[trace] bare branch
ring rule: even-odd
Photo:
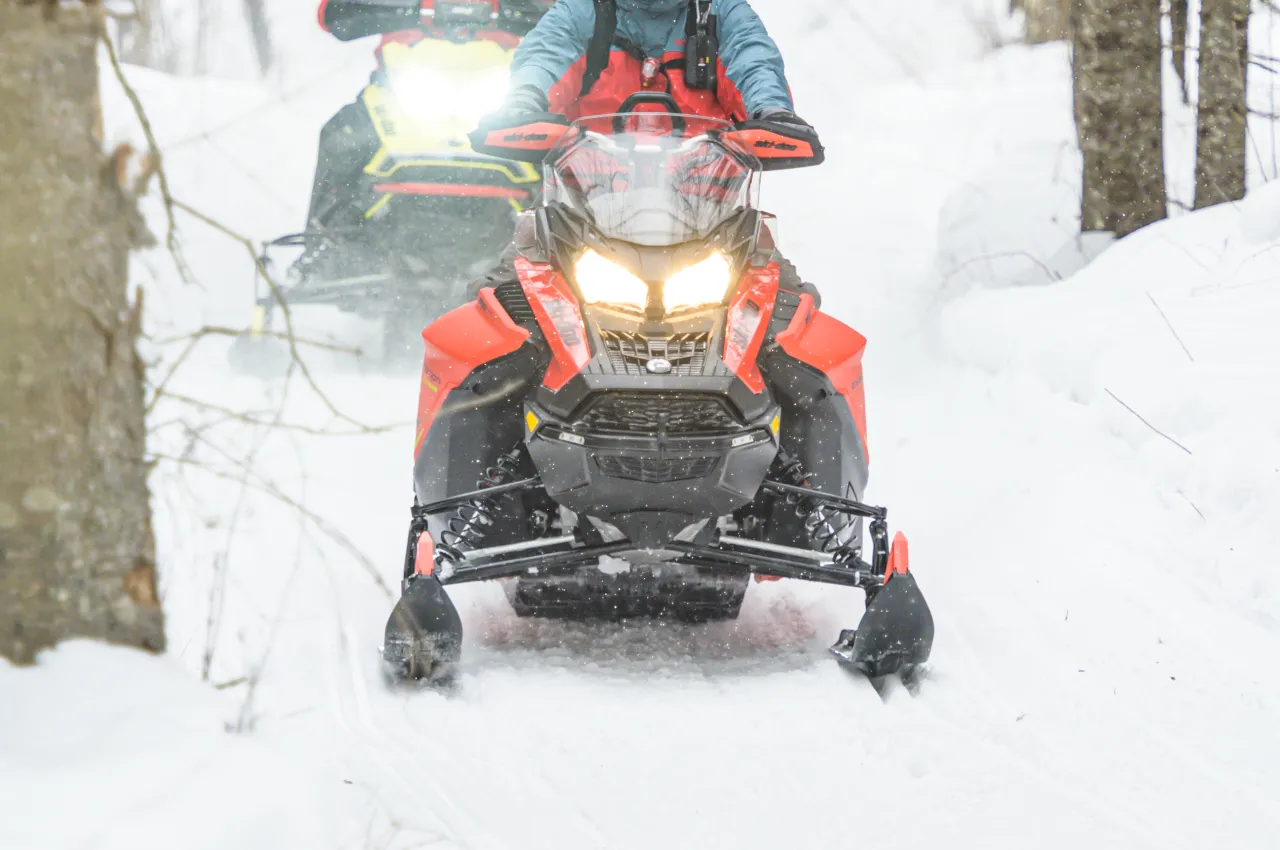
[[[1165,313],[1160,307],[1150,292],[1146,294],[1153,305],[1174,337],[1192,362],[1195,362],[1194,358],[1188,348],[1172,325]]]
[[[174,212],[175,202],[171,191],[159,146],[147,114],[136,91],[126,78],[116,50],[105,29],[100,38],[105,47],[115,76],[130,102],[146,138],[150,154],[154,161],[156,174],[163,199],[168,226],[166,246],[176,265],[180,276],[186,283],[195,283],[189,267],[182,255],[178,239],[176,217]]]
[[[166,391],[163,395],[171,400],[221,414],[225,417],[223,421],[232,420],[238,421],[251,425],[298,432],[314,436],[337,437],[361,436],[383,433],[407,426],[412,423],[403,423],[362,429],[357,431],[335,431],[273,420],[262,419],[247,413],[234,411],[228,408],[191,397]]]
[[[200,439],[203,444],[210,447],[240,472],[248,470],[248,487],[268,495],[296,511],[356,560],[389,601],[393,598],[392,591],[380,574],[376,565],[351,540],[328,521],[304,506],[282,491],[273,483],[247,467],[244,462],[231,456],[208,440]],[[169,462],[180,466],[194,468],[220,479],[240,483],[240,477],[232,473],[212,468],[193,459],[163,454],[152,454],[152,460]]]
[[[1173,438],[1158,429],[1108,389],[1103,389],[1117,402],[1142,422],[1151,430],[1177,447],[1190,456],[1193,455],[1191,451]]]
[[[375,430],[340,411],[318,385],[299,352],[291,312],[283,293],[266,268],[254,247],[252,241],[209,216],[180,201],[174,200],[174,206],[243,245],[252,259],[258,273],[267,284],[283,316],[286,327],[286,338],[292,359],[311,388],[335,417],[353,426],[363,430]]]

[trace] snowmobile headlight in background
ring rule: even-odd
[[[731,282],[731,263],[723,253],[716,252],[701,261],[678,272],[668,279],[663,289],[663,299],[666,312],[671,313],[692,308],[722,303]]]
[[[461,79],[441,74],[438,70],[426,67],[411,66],[395,69],[390,76],[390,85],[400,106],[412,120],[422,123],[442,120],[456,120],[477,124],[482,117],[501,105],[507,91],[508,75],[505,71],[482,75],[469,79]]]
[[[575,265],[575,280],[586,304],[599,304],[619,307],[643,313],[647,306],[649,289],[648,284],[629,271],[588,248],[578,259]]]

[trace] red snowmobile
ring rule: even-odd
[[[667,96],[638,94],[617,115],[490,132],[472,143],[486,154],[546,161],[543,199],[517,226],[517,280],[481,290],[478,298],[428,326],[418,419],[414,503],[404,567],[403,595],[387,622],[382,660],[395,680],[447,677],[461,657],[462,625],[445,587],[465,582],[502,580],[517,615],[568,618],[666,617],[695,622],[737,617],[751,579],[789,578],[863,588],[868,604],[857,629],[843,631],[832,652],[871,678],[909,670],[928,659],[934,635],[932,615],[909,569],[904,536],[890,541],[885,509],[860,502],[868,477],[861,335],[816,308],[812,294],[781,287],[773,217],[757,209],[760,171],[821,163],[822,148],[770,129],[678,114]]]

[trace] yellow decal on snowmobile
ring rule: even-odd
[[[383,194],[379,199],[364,215],[365,220],[371,219],[383,208],[388,204],[392,197],[392,194]]]

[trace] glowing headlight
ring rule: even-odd
[[[643,312],[647,306],[649,287],[644,281],[622,267],[591,250],[587,250],[577,261],[575,268],[575,277],[585,302],[589,304],[607,304]]]
[[[390,77],[390,83],[401,108],[415,121],[448,120],[476,120],[501,104],[506,91],[508,77],[506,73],[494,73],[470,79],[462,79],[428,68],[411,66],[394,70]]]
[[[699,306],[717,304],[723,301],[731,280],[731,267],[727,256],[717,252],[696,264],[673,275],[665,284],[663,295],[665,311],[671,313]]]

